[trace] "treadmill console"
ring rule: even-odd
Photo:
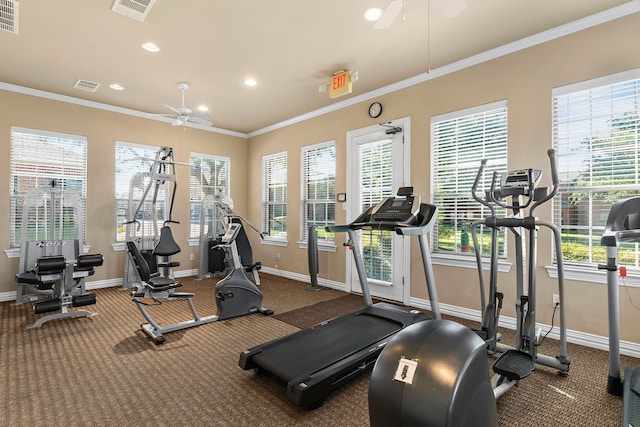
[[[413,196],[413,187],[403,187],[398,190],[398,195],[394,197],[390,197],[383,200],[368,210],[355,221],[357,223],[369,223],[370,225],[383,224],[404,225],[413,223],[420,209],[420,200],[419,196]]]

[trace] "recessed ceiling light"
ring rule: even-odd
[[[158,46],[151,42],[141,44],[142,48],[150,52],[159,52],[160,50],[160,48]]]
[[[114,83],[109,86],[109,87],[114,90],[120,91],[124,90],[124,87],[116,83]]]
[[[249,78],[244,81],[244,84],[248,86],[255,86],[257,85],[257,81],[254,79]]]
[[[379,19],[383,12],[383,10],[379,8],[369,8],[371,9],[367,9],[364,13],[364,18],[368,21],[376,21]]]
[[[208,111],[208,107],[204,105],[202,105],[198,107],[198,110],[204,112]]]

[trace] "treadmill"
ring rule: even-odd
[[[385,199],[361,214],[352,224],[327,227],[327,231],[348,233],[365,304],[364,308],[323,322],[289,335],[246,350],[240,354],[239,365],[244,370],[255,369],[257,373],[266,372],[286,383],[286,398],[295,405],[311,409],[321,406],[329,393],[373,365],[384,347],[394,335],[409,325],[429,319],[427,315],[417,310],[408,309],[384,302],[373,304],[359,245],[358,230],[367,229],[388,230],[404,236],[418,236],[433,318],[441,318],[426,233],[430,231],[436,218],[436,205],[421,203],[419,197],[414,196],[412,187],[399,188],[398,196]]]
[[[640,366],[632,366],[624,368],[624,380],[621,376],[619,316],[619,294],[618,275],[626,276],[626,269],[618,264],[618,246],[624,242],[640,243],[640,197],[633,197],[615,202],[610,210],[600,244],[606,248],[607,258],[607,265],[598,265],[598,268],[606,270],[607,276],[609,327],[609,370],[607,386],[607,391],[611,394],[623,397],[623,419],[622,426],[640,426]]]

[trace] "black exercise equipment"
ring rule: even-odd
[[[401,330],[383,350],[373,370],[369,388],[370,423],[373,427],[393,425],[398,426],[478,427],[498,425],[495,400],[532,372],[536,363],[558,369],[562,375],[568,372],[570,362],[566,354],[562,278],[562,253],[559,228],[554,224],[534,217],[536,207],[552,199],[557,192],[558,180],[554,150],[548,150],[553,186],[549,193],[546,188],[536,187],[541,172],[531,169],[508,172],[503,175],[498,186],[497,173],[493,173],[490,190],[486,191],[484,199],[476,195],[476,190],[486,164],[483,159],[472,189],[473,198],[489,208],[491,215],[472,224],[472,233],[478,225],[490,226],[492,233],[489,302],[486,307],[483,299],[483,327],[481,331],[473,331],[449,321],[430,320]],[[541,225],[552,230],[555,240],[558,268],[558,282],[560,298],[560,354],[554,358],[537,353],[538,335],[535,320],[535,281],[537,230]],[[516,342],[514,348],[501,343],[496,331],[501,301],[497,291],[497,231],[499,227],[510,229],[515,234],[517,313]],[[524,267],[523,230],[528,231],[528,293],[524,293]],[[487,352],[504,352],[495,363],[493,369],[495,374],[489,381]],[[476,234],[473,234],[482,292],[484,292],[482,266]],[[501,218],[496,215],[497,205],[513,215]]]
[[[200,261],[198,269],[198,278],[202,279],[214,277],[223,277],[240,266],[244,268],[245,272],[252,275],[254,283],[260,285],[259,270],[263,267],[261,262],[254,262],[252,248],[245,230],[245,225],[255,231],[262,240],[263,234],[256,227],[243,217],[233,212],[233,202],[231,198],[220,192],[215,195],[208,195],[202,200],[200,210]],[[239,257],[235,258],[226,250],[220,238],[228,229],[230,223],[238,223],[243,225],[236,238],[236,245]],[[240,264],[234,264],[237,260]]]
[[[376,363],[371,376],[368,397],[371,427],[408,426],[448,426],[452,427],[473,426],[497,426],[496,404],[487,367],[488,363],[485,342],[471,330],[453,321],[434,319],[408,326],[389,342]]]
[[[68,309],[96,304],[96,294],[86,293],[85,286],[85,278],[95,273],[95,268],[102,265],[104,257],[100,254],[90,254],[80,255],[84,244],[82,237],[83,224],[82,199],[76,191],[60,189],[54,179],[49,188],[36,188],[28,192],[25,196],[22,212],[21,238],[19,272],[15,277],[17,283],[16,304],[32,302],[34,314],[51,313],[36,319],[35,323],[25,326],[29,329],[38,328],[48,321],[78,316],[90,317],[96,314],[86,310],[72,310]]]
[[[607,391],[611,394],[623,397],[624,406],[622,426],[640,426],[640,366],[624,368],[624,382],[621,377],[620,356],[619,305],[619,296],[618,275],[620,269],[618,263],[618,253],[619,245],[624,242],[640,242],[640,197],[634,197],[615,202],[610,211],[601,240],[601,245],[606,247],[607,259],[607,265],[598,265],[598,268],[607,270],[608,305],[609,319],[609,370],[607,386]]]
[[[131,293],[132,299],[148,323],[141,325],[144,332],[150,336],[157,345],[166,341],[164,334],[213,322],[258,312],[269,316],[273,311],[261,307],[262,295],[258,288],[246,276],[242,268],[235,269],[216,284],[216,293],[217,315],[203,317],[199,316],[193,303],[194,294],[189,292],[178,292],[174,291],[182,285],[171,277],[162,276],[157,272],[152,272],[147,261],[133,241],[126,241],[127,252],[138,274],[138,288]],[[170,298],[187,300],[193,319],[163,326],[154,320],[147,309],[148,306],[158,305]],[[234,257],[238,257],[235,241],[242,224],[232,224],[222,238],[222,244],[229,246],[230,250]],[[169,253],[177,246],[170,233],[164,232],[158,245],[161,251],[166,248]],[[162,241],[163,237],[172,241]]]
[[[311,408],[321,405],[330,392],[364,371],[373,364],[384,347],[395,334],[410,325],[429,319],[423,312],[385,303],[373,304],[362,259],[357,232],[362,229],[390,230],[406,236],[418,236],[420,244],[433,317],[440,317],[436,290],[434,285],[426,234],[432,228],[436,210],[434,205],[419,203],[409,190],[403,188],[398,197],[391,197],[370,208],[349,225],[327,227],[328,231],[348,233],[366,307],[354,312],[325,321],[298,332],[243,351],[240,355],[239,366],[245,370],[253,369],[271,374],[286,383],[287,399],[296,405]]]

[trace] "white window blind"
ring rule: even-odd
[[[263,157],[263,228],[267,233],[266,239],[286,240],[287,236],[287,153],[283,152]]]
[[[134,218],[129,218],[133,213],[129,212],[129,200],[131,195],[136,207],[148,183],[148,179],[137,182],[132,186],[132,180],[138,173],[142,174],[150,171],[152,163],[160,147],[117,141],[115,149],[115,186],[116,210],[115,214],[116,230],[116,242],[124,242],[126,238],[126,222]],[[137,220],[140,220],[140,227],[147,228],[139,230],[144,236],[154,236],[153,225],[150,221],[151,216],[151,197],[149,197],[138,214]],[[164,200],[166,191],[159,191],[159,200]],[[164,216],[164,211],[157,216],[162,220]],[[135,194],[129,194],[132,187]]]
[[[553,203],[553,221],[561,227],[564,261],[572,263],[597,263],[606,261],[605,248],[600,246],[600,240],[610,208],[615,201],[640,194],[640,69],[553,89],[553,144],[556,152],[560,182],[560,190]],[[639,267],[638,244],[624,242],[619,251],[620,262],[633,267]]]
[[[301,241],[308,241],[308,227],[314,225],[317,231],[319,244],[333,244],[335,235],[324,230],[326,226],[335,224],[335,141],[301,148],[302,161],[302,208]]]
[[[190,237],[195,238],[199,237],[200,229],[200,215],[202,204],[202,200],[208,195],[213,195],[230,196],[230,159],[226,157],[212,155],[199,153],[191,153],[190,160]],[[220,222],[210,218],[204,218],[207,223],[216,224]],[[222,233],[223,229],[218,229],[215,234]],[[207,210],[206,213],[211,213],[211,210]]]
[[[393,140],[389,137],[374,142],[359,144],[358,149],[358,170],[360,186],[360,212],[364,212],[370,207],[376,204],[385,198],[393,196]],[[393,275],[392,267],[393,251],[393,243],[392,232],[372,229],[370,230],[362,230],[360,234],[360,242],[363,254],[363,261],[368,278],[379,281],[379,283],[391,283]]]
[[[488,209],[473,199],[470,193],[482,159],[488,159],[485,171],[477,192],[482,197],[485,190],[489,190],[494,170],[499,175],[507,171],[507,101],[500,101],[439,116],[434,116],[431,121],[432,162],[431,166],[432,198],[433,203],[438,206],[438,220],[432,232],[434,252],[450,252],[461,253],[472,252],[469,227],[472,222],[489,214]],[[489,239],[480,237],[490,232],[482,227],[478,231],[482,254],[489,254]],[[501,231],[501,245],[499,245],[499,256],[505,256],[504,232]]]
[[[22,209],[25,196],[29,190],[36,188],[56,187],[76,192],[82,198],[82,207],[79,212],[84,212],[86,195],[87,171],[87,137],[16,127],[11,127],[11,171],[10,194],[10,248],[19,247],[21,238],[20,232],[22,225]],[[28,226],[38,227],[45,217],[33,218],[34,223]],[[84,242],[85,230],[80,230],[81,236],[74,236]]]

